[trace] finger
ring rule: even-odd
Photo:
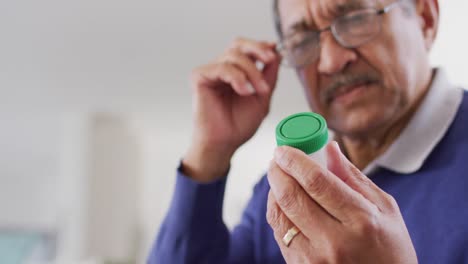
[[[333,141],[326,146],[327,158],[327,163],[328,169],[341,179],[345,183],[353,189],[364,196],[367,199],[378,207],[380,211],[384,211],[388,208],[392,206],[392,198],[389,199],[389,195],[382,190],[378,186],[351,163],[341,151],[337,142]]]
[[[279,167],[298,182],[310,197],[329,213],[343,223],[351,223],[356,219],[362,217],[363,213],[365,215],[373,212],[375,206],[361,195],[355,191],[331,172],[323,168],[312,160],[304,153],[299,150],[285,146],[275,149],[275,160]]]
[[[291,251],[301,249],[306,247],[303,246],[309,244],[309,239],[301,233],[296,234],[290,242],[288,247],[283,240],[284,237],[288,231],[290,229],[294,227],[294,225],[282,211],[275,198],[270,190],[268,197],[267,206],[267,215],[266,217],[269,224],[273,231],[274,237],[282,252],[283,256],[286,254],[291,254],[290,250]]]
[[[276,62],[270,64],[265,66],[262,71],[262,73],[265,79],[269,86],[270,90],[266,93],[259,93],[258,99],[260,103],[266,107],[266,109],[269,109],[271,104],[273,93],[275,89],[278,76],[278,74],[280,63],[280,59],[278,58]]]
[[[239,51],[260,61],[265,65],[270,63],[274,61],[279,55],[275,52],[274,47],[271,43],[262,41],[258,41],[242,38],[237,38],[233,43],[231,49],[239,50]]]
[[[280,66],[281,62],[281,57],[277,56],[276,59],[269,64],[265,65],[265,66],[262,70],[262,74],[271,89],[274,89],[276,86]],[[272,94],[271,92],[270,95]]]
[[[281,57],[277,56],[275,60],[269,64],[264,65],[263,69],[262,70],[262,74],[264,78],[268,84],[270,88],[269,92],[265,94],[259,94],[259,99],[262,103],[267,105],[268,108],[271,103],[271,99],[274,91],[276,87],[281,61]],[[275,47],[277,45],[274,43],[269,45],[271,45],[271,47]]]
[[[233,64],[237,67],[244,72],[248,79],[255,89],[257,91],[260,93],[266,94],[270,92],[270,88],[263,75],[261,71],[258,69],[253,61],[243,54],[237,51],[232,51],[227,53],[222,60],[229,63]]]
[[[194,70],[193,75],[194,82],[196,88],[201,88],[207,86],[214,86],[220,83],[224,83],[228,85],[238,94],[242,96],[246,96],[251,95],[255,93],[255,91],[252,87],[248,85],[248,81],[247,77],[244,72],[235,66],[229,63],[216,63],[214,64],[210,64]]]
[[[338,228],[339,222],[316,203],[304,190],[295,179],[288,175],[274,162],[271,162],[267,175],[271,190],[274,197],[281,210],[295,226],[302,230],[305,236],[307,237],[316,239],[321,236],[323,231],[328,230],[334,230]]]

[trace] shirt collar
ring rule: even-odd
[[[449,83],[445,72],[441,69],[436,69],[435,74],[430,88],[418,109],[407,126],[396,140],[384,153],[365,168],[363,172],[367,175],[371,174],[381,167],[403,174],[409,174],[418,171],[432,151],[444,136],[455,117],[463,97],[463,89],[455,87]]]

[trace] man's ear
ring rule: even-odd
[[[439,9],[439,5],[438,0],[416,0],[416,14],[419,19],[421,28],[424,38],[426,50],[430,50],[436,38],[438,30],[439,18],[440,14]]]

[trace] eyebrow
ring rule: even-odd
[[[335,17],[341,16],[346,14],[347,13],[368,7],[370,7],[371,6],[367,5],[361,1],[357,0],[353,0],[355,1],[351,1],[344,3],[336,5],[333,12],[332,12]],[[314,25],[310,25],[303,19],[294,23],[285,30],[285,36],[291,35],[297,32],[305,31],[310,30],[315,27]]]
[[[347,13],[361,9],[366,8],[371,6],[371,5],[364,3],[362,2],[364,1],[355,0],[353,1],[347,2],[343,4],[338,4],[336,7],[334,12],[336,16],[344,15]]]
[[[310,24],[309,26],[305,20],[301,20],[299,21],[294,23],[285,30],[285,36],[291,35],[297,32],[306,31],[311,29],[312,27]]]

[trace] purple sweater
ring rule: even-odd
[[[468,263],[468,130],[468,93],[465,91],[462,103],[454,121],[445,135],[429,156],[420,170],[411,174],[400,174],[384,169],[378,170],[372,177],[373,181],[397,200],[417,253],[420,263]],[[269,187],[267,177],[263,177],[254,188],[253,195],[244,212],[240,224],[230,233],[222,219],[223,201],[226,178],[209,184],[199,184],[186,177],[179,168],[175,190],[171,205],[148,260],[152,264],[199,263],[211,263],[215,264],[228,263],[269,263],[273,264],[285,263],[270,227],[266,221],[266,204]]]

